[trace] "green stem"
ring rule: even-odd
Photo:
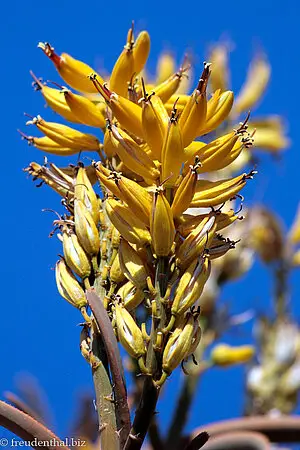
[[[113,391],[106,365],[107,367],[107,359],[106,354],[102,340],[99,334],[95,330],[92,335],[92,350],[93,356],[92,373],[96,396],[96,403],[99,422],[100,442],[101,450],[119,450],[120,446],[117,428],[115,406],[113,402]]]
[[[127,401],[127,394],[124,376],[122,363],[116,338],[108,315],[100,298],[94,290],[89,290],[86,294],[87,299],[95,319],[98,329],[101,334],[101,338],[104,346],[111,375],[113,382],[113,390],[114,396],[117,427],[120,438],[120,447],[122,448],[127,438],[130,428],[130,416]]]

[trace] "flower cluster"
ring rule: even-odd
[[[104,133],[103,142],[96,136],[59,123],[47,121],[40,116],[30,118],[27,125],[33,125],[43,133],[43,137],[24,136],[30,144],[48,154],[70,155],[88,151],[96,152],[99,160],[85,168],[82,163],[62,169],[53,164],[31,163],[26,170],[35,178],[42,180],[61,195],[67,212],[55,221],[63,248],[63,256],[56,266],[56,279],[59,293],[82,312],[88,326],[92,326],[94,316],[89,316],[86,292],[92,288],[97,292],[110,318],[119,342],[136,361],[142,373],[151,377],[159,387],[179,364],[193,354],[201,339],[199,318],[202,292],[210,274],[212,261],[223,256],[235,246],[236,242],[222,235],[222,231],[237,220],[238,216],[228,205],[254,175],[254,171],[220,179],[221,171],[231,166],[238,157],[253,144],[253,132],[249,133],[248,113],[243,121],[237,124],[234,118],[251,106],[261,94],[264,86],[256,91],[250,86],[244,89],[235,105],[233,93],[221,82],[216,53],[212,57],[213,64],[204,63],[203,71],[191,95],[179,93],[190,69],[187,57],[178,70],[155,83],[148,83],[144,70],[150,48],[149,34],[143,30],[135,40],[132,27],[128,32],[126,44],[107,81],[90,67],[67,54],[57,55],[50,44],[40,42],[39,46],[54,64],[61,77],[70,87],[48,87],[33,75],[36,86],[52,109],[68,121],[100,129]],[[84,356],[90,358],[90,349],[82,345]],[[255,71],[268,71],[261,61]],[[95,185],[98,180],[102,189],[98,196]],[[222,125],[224,134],[214,133]],[[211,97],[207,93],[210,85],[213,90]],[[142,309],[137,315],[137,308],[142,305]]]

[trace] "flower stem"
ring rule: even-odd
[[[139,405],[136,411],[134,421],[128,437],[123,450],[140,450],[144,441],[146,435],[155,411],[156,406],[159,394],[159,389],[155,386],[151,377],[146,377],[144,382],[143,389]]]
[[[101,337],[95,329],[92,334],[92,347],[93,359],[92,370],[94,386],[95,387],[97,411],[99,420],[99,428],[101,448],[103,450],[119,450],[120,447],[116,420],[115,406],[113,402],[113,391],[107,369],[107,359],[103,343]]]

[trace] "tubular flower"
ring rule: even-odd
[[[275,122],[262,124],[254,120],[248,124],[249,114],[238,126],[234,117],[255,103],[264,90],[269,74],[268,64],[264,61],[252,71],[235,107],[233,93],[228,87],[225,50],[214,53],[210,63],[205,63],[203,71],[190,96],[183,90],[191,67],[185,58],[178,70],[170,54],[164,54],[159,60],[156,80],[150,80],[145,69],[150,49],[150,37],[144,30],[135,38],[132,26],[111,74],[106,81],[89,66],[65,53],[59,56],[49,44],[38,44],[53,63],[67,87],[51,88],[34,77],[36,85],[50,107],[68,121],[93,127],[94,135],[37,116],[28,121],[27,125],[34,125],[44,135],[40,137],[21,136],[40,151],[61,155],[70,155],[87,151],[95,152],[95,161],[86,168],[82,163],[62,169],[45,161],[44,166],[33,161],[26,170],[34,178],[48,185],[62,196],[66,213],[53,223],[60,229],[64,258],[57,266],[57,285],[62,296],[79,308],[86,306],[83,292],[92,286],[99,295],[116,331],[117,338],[131,356],[138,360],[140,370],[160,386],[176,367],[197,349],[201,334],[196,305],[202,307],[203,292],[217,259],[235,247],[239,238],[234,241],[219,234],[225,227],[230,236],[231,225],[240,218],[229,205],[256,172],[240,170],[239,175],[233,173],[232,166],[244,151],[248,151],[255,140],[254,128],[267,146],[267,131],[281,135],[282,131]],[[147,313],[139,315],[152,323],[139,324],[135,317],[136,308],[147,308]],[[212,97],[207,96],[209,81],[213,88]],[[235,354],[233,362],[247,357]],[[260,85],[256,85],[259,73],[263,78]],[[94,321],[83,311],[84,320]]]
[[[239,92],[234,103],[228,108],[228,118],[227,122],[230,127],[240,115],[254,109],[261,100],[267,88],[271,74],[271,67],[266,56],[262,53],[256,53],[249,66],[246,79]],[[263,118],[254,118],[249,125],[250,130],[256,130],[256,134],[253,148],[270,152],[275,153],[285,149],[290,145],[289,139],[285,135],[285,128],[280,117],[271,115]],[[212,102],[212,107],[217,101],[215,98],[217,91],[219,96],[225,95],[229,88],[230,74],[228,65],[230,45],[225,42],[217,44],[213,46],[209,56],[212,66],[212,71],[210,79],[212,89],[214,93],[208,104],[208,111],[210,108],[210,102]],[[245,148],[244,153],[248,153]]]
[[[255,353],[255,348],[250,345],[246,345],[238,347],[232,347],[228,345],[224,344],[219,344],[211,351],[211,360],[215,365],[224,366],[228,366],[236,364],[245,363],[251,360]]]

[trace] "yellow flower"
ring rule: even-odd
[[[53,63],[67,87],[52,88],[43,84],[33,75],[36,85],[50,107],[67,121],[94,127],[95,136],[72,127],[36,116],[26,123],[35,126],[45,136],[39,137],[22,136],[30,143],[44,152],[63,155],[92,151],[100,160],[85,169],[82,164],[62,170],[53,165],[32,163],[26,170],[34,177],[49,185],[61,195],[67,215],[55,222],[61,229],[64,257],[57,270],[59,290],[75,306],[85,305],[84,290],[72,271],[82,280],[85,290],[93,283],[116,329],[120,341],[129,354],[137,360],[142,371],[161,385],[174,369],[195,350],[200,340],[201,332],[195,305],[201,305],[202,293],[216,259],[235,247],[236,241],[221,236],[218,232],[234,223],[238,217],[230,207],[230,203],[253,176],[255,171],[232,174],[232,166],[252,145],[255,128],[258,146],[275,152],[287,145],[280,118],[251,119],[248,125],[249,113],[238,126],[236,117],[254,106],[263,94],[270,76],[270,65],[264,57],[259,56],[252,63],[246,82],[234,104],[234,94],[230,88],[226,46],[215,47],[190,95],[186,92],[190,63],[186,57],[178,68],[172,56],[164,52],[158,62],[156,80],[149,80],[145,67],[150,49],[150,36],[143,30],[135,39],[133,25],[128,32],[125,45],[106,80],[89,66],[65,53],[59,56],[49,44],[38,44]],[[215,364],[226,365],[248,361],[254,353],[251,345],[233,349],[225,345],[214,348],[211,357]],[[146,305],[148,313],[137,317],[147,317],[151,322],[151,337],[147,335],[148,325],[135,321],[135,310]],[[199,208],[210,208],[191,217],[189,211]],[[211,98],[206,95],[209,81],[212,88]],[[101,195],[97,195],[96,177],[100,183]],[[82,93],[73,93],[68,86]]]
[[[255,353],[254,347],[250,345],[246,345],[237,347],[233,347],[226,344],[219,344],[215,346],[211,353],[210,358],[213,364],[221,366],[228,366],[236,364],[246,363],[252,359]]]

